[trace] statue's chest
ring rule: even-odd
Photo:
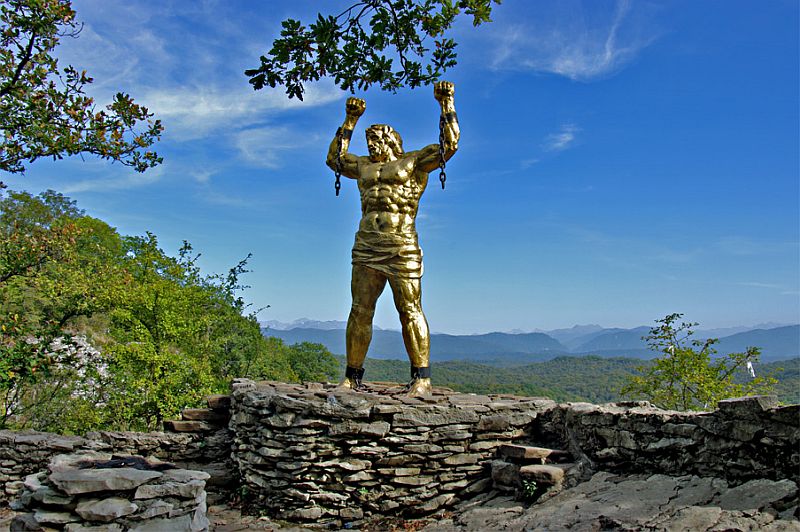
[[[398,186],[409,185],[413,179],[413,161],[406,161],[401,160],[384,163],[375,163],[367,165],[362,173],[362,185],[368,188],[381,184]]]

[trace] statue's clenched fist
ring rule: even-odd
[[[446,99],[452,99],[454,96],[454,84],[451,82],[445,81],[441,81],[434,84],[434,95],[436,100],[440,102]]]
[[[366,106],[365,100],[353,97],[349,97],[346,102],[346,113],[348,116],[359,117],[364,113]]]

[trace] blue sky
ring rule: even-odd
[[[675,311],[706,327],[800,322],[798,2],[792,1],[547,1],[505,0],[493,13],[494,22],[474,30],[466,20],[456,28],[460,64],[444,78],[454,82],[462,135],[459,151],[449,164],[446,191],[434,179],[423,197],[417,224],[425,257],[423,304],[432,330],[453,333],[546,329],[588,323],[624,327],[646,324]],[[342,119],[346,94],[327,81],[309,88],[305,102],[289,101],[281,91],[252,91],[242,71],[256,66],[287,16],[309,21],[321,7],[337,12],[349,2],[75,0],[73,5],[85,27],[79,38],[63,42],[60,60],[85,69],[97,79],[91,90],[101,103],[117,91],[128,92],[162,118],[167,130],[158,148],[166,164],[144,174],[93,159],[35,163],[24,176],[2,176],[11,187],[37,192],[51,187],[76,199],[83,208],[127,234],[157,233],[165,250],[174,254],[184,239],[193,243],[207,272],[224,271],[252,251],[246,298],[256,306],[271,305],[259,318],[287,321],[302,317],[344,321],[349,310],[350,251],[360,210],[355,182],[345,180],[341,197],[334,197],[332,172],[323,164],[329,141]],[[403,136],[407,150],[437,141],[438,108],[429,87],[390,94],[366,92],[367,110],[351,150],[364,155],[363,126],[390,122]],[[380,300],[376,324],[396,329],[398,322],[388,292]]]

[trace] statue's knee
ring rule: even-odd
[[[424,316],[422,312],[421,306],[412,304],[402,305],[398,310],[401,322],[418,322],[424,320]]]
[[[351,308],[350,317],[357,322],[371,322],[375,312],[375,309],[361,305],[353,304]]]

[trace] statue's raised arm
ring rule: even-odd
[[[451,158],[457,152],[460,135],[460,131],[454,103],[454,83],[445,81],[441,81],[434,84],[434,97],[439,102],[441,110],[440,121],[440,130],[441,134],[440,143],[428,145],[418,152],[417,165],[418,169],[429,173]]]
[[[360,117],[364,113],[366,106],[366,102],[362,99],[351,97],[347,99],[345,107],[346,115],[343,124],[337,131],[329,147],[326,162],[327,166],[336,172],[349,178],[358,179],[358,157],[348,153],[348,150],[353,131]]]

